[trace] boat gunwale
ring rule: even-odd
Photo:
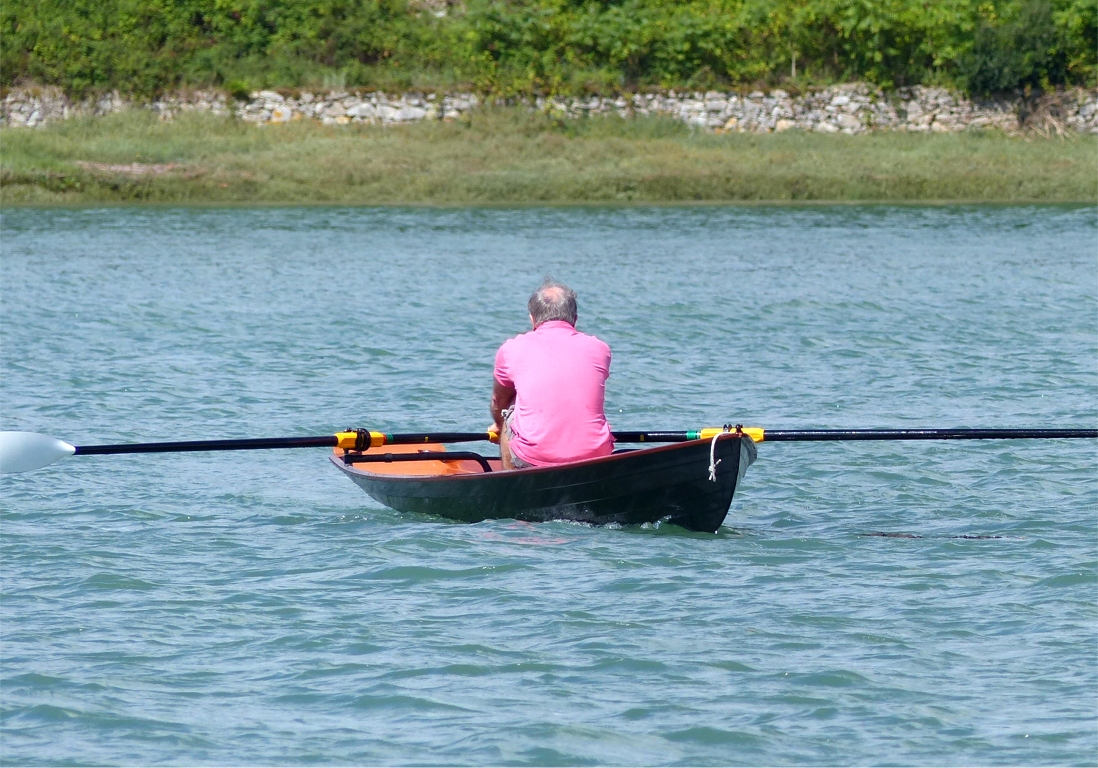
[[[444,482],[479,480],[493,477],[510,478],[519,476],[561,471],[616,461],[620,462],[640,455],[649,456],[658,453],[672,451],[699,444],[712,442],[712,437],[666,444],[632,450],[626,453],[620,453],[556,465],[487,472],[477,472],[429,475],[374,473],[358,469],[354,465],[345,463],[341,458],[346,452],[339,454],[333,453],[328,457],[340,469],[350,475],[355,475],[387,481]],[[718,442],[729,438],[742,438],[748,435],[733,432],[728,432],[717,435]],[[372,455],[384,455],[380,452]],[[435,458],[430,461],[441,461]],[[491,460],[495,457],[485,457]]]

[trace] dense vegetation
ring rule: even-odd
[[[844,80],[868,80],[887,88],[918,83],[951,85],[976,93],[1095,83],[1098,4],[1093,0],[6,0],[0,7],[0,85],[57,84],[76,95],[108,89],[146,95],[185,86],[218,86],[237,93],[260,87],[474,88],[499,94],[608,92],[657,86],[694,88],[787,83],[794,87]]]
[[[786,201],[915,201],[1090,202],[1098,198],[1094,165],[1098,136],[1081,136],[1055,141],[1029,141],[996,133],[920,134],[889,132],[859,136],[825,135],[803,132],[715,135],[696,131],[670,118],[560,120],[520,107],[478,110],[467,121],[427,121],[394,130],[371,125],[325,126],[309,121],[263,127],[205,114],[185,114],[167,123],[145,110],[64,121],[37,130],[5,129],[0,160],[0,205],[73,203],[270,204],[461,204]]]

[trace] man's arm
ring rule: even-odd
[[[496,431],[502,430],[503,422],[502,411],[510,407],[514,404],[516,393],[514,386],[506,386],[493,378],[494,385],[491,400],[490,409]]]

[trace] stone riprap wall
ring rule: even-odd
[[[994,128],[1013,133],[1027,130],[1049,135],[1070,132],[1098,133],[1098,92],[1077,89],[1047,94],[1035,100],[972,101],[945,89],[918,86],[885,93],[864,84],[846,84],[794,95],[782,90],[744,94],[722,92],[638,94],[608,98],[540,98],[519,103],[553,114],[572,117],[615,114],[626,118],[639,115],[666,115],[700,128],[720,132],[765,132],[793,130],[854,134],[877,130],[900,130],[920,132],[954,132],[969,129]],[[183,111],[195,110],[235,116],[258,125],[312,119],[328,124],[361,123],[395,125],[420,121],[457,119],[485,102],[472,93],[388,95],[376,92],[280,93],[272,91],[254,92],[248,102],[234,101],[221,92],[203,91],[173,94],[144,104],[126,99],[115,93],[75,103],[55,88],[11,90],[0,103],[0,125],[35,127],[76,115],[105,114],[137,106],[151,109],[167,120]]]
[[[11,89],[0,102],[0,125],[12,126],[39,127],[55,121],[78,116],[104,115],[135,107],[149,108],[167,119],[182,111],[204,111],[220,115],[227,115],[233,113],[233,105],[225,94],[213,91],[199,91],[168,95],[150,103],[126,99],[115,92],[80,101],[70,100],[59,88],[39,88]]]
[[[475,94],[405,94],[394,96],[374,92],[353,94],[342,92],[332,92],[320,96],[305,91],[295,96],[284,97],[274,91],[262,91],[255,94],[249,103],[238,106],[237,115],[243,120],[259,123],[281,123],[304,118],[312,118],[327,124],[369,123],[387,125],[414,122],[422,120],[456,119],[480,104],[480,99]]]

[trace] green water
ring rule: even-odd
[[[378,506],[328,464],[324,451],[72,458],[38,473],[0,477],[0,760],[5,764],[1096,764],[1098,742],[1098,449],[1093,440],[761,445],[718,536],[667,527],[610,529],[507,521],[465,525],[397,513]],[[4,213],[0,243],[0,428],[43,432],[77,443],[323,434],[352,425],[391,431],[485,428],[493,352],[504,339],[526,329],[525,297],[549,273],[578,289],[581,329],[605,339],[615,352],[606,405],[614,429],[688,429],[733,422],[769,427],[1094,427],[1098,422],[1098,229],[1095,208],[757,208],[469,210],[336,209],[190,210],[15,210]]]

